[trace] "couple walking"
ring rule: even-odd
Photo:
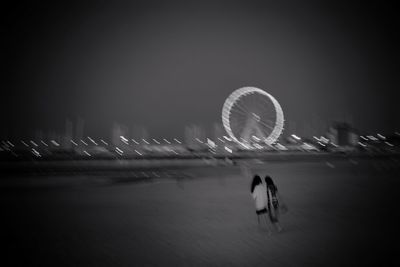
[[[251,185],[251,192],[255,203],[258,222],[260,225],[260,217],[264,217],[264,218],[268,226],[268,222],[267,213],[271,223],[274,225],[278,232],[282,232],[282,228],[279,223],[279,210],[280,206],[279,199],[278,190],[271,177],[267,175],[264,179],[265,181],[265,185],[259,175],[254,175]],[[284,208],[283,203],[281,203],[283,208]]]

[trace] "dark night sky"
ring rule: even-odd
[[[400,128],[396,105],[397,73],[398,56],[395,36],[399,31],[393,5],[342,4],[310,4],[275,1],[243,2],[167,1],[162,4],[153,1],[133,2],[119,4],[115,1],[104,2],[98,1],[88,4],[55,1],[53,5],[33,3],[27,4],[20,3],[2,9],[2,42],[1,46],[2,76],[2,100],[0,117],[2,124],[2,136],[27,137],[37,129],[62,131],[66,117],[75,120],[78,115],[86,119],[87,134],[108,137],[113,121],[131,126],[135,124],[147,126],[152,137],[182,137],[184,125],[195,123],[211,128],[212,123],[220,121],[221,108],[226,97],[235,89],[249,85],[260,87],[275,96],[281,104],[288,122],[295,123],[299,131],[315,117],[328,122],[352,117],[353,125],[362,131],[389,132]]]

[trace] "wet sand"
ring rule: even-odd
[[[280,217],[284,232],[267,235],[266,225],[258,226],[253,203],[249,190],[249,179],[241,175],[238,167],[232,166],[184,168],[175,173],[182,178],[166,177],[154,177],[148,181],[130,182],[135,179],[114,179],[91,182],[74,178],[76,183],[56,183],[50,176],[51,183],[32,183],[28,186],[0,185],[2,217],[1,238],[4,247],[2,261],[7,266],[136,266],[327,266],[400,265],[396,242],[399,237],[396,198],[400,182],[399,162],[390,159],[380,160],[297,162],[253,163],[252,168],[254,172],[263,175],[268,173],[273,177],[290,211]]]

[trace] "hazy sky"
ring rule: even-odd
[[[38,129],[62,131],[66,117],[75,120],[79,115],[86,120],[86,133],[96,136],[109,136],[111,126],[114,121],[131,126],[135,124],[147,126],[151,135],[155,137],[182,136],[184,125],[196,123],[208,128],[215,122],[220,122],[221,111],[225,98],[234,90],[243,86],[257,86],[272,94],[281,103],[287,122],[295,124],[299,131],[315,117],[327,122],[351,118],[355,126],[363,131],[391,131],[400,129],[396,94],[397,84],[398,47],[394,40],[399,31],[394,7],[388,4],[384,6],[360,4],[339,4],[337,0],[330,4],[306,4],[302,1],[285,2],[279,1],[210,1],[167,1],[163,3],[154,1],[128,1],[124,3],[95,1],[91,4],[56,2],[52,5],[33,3],[15,5],[2,10],[2,39],[1,50],[2,72],[2,102],[1,107],[2,135],[28,136]]]

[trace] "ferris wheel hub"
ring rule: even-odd
[[[253,115],[255,120],[259,122],[260,120],[260,116],[256,114],[253,112],[252,115]]]

